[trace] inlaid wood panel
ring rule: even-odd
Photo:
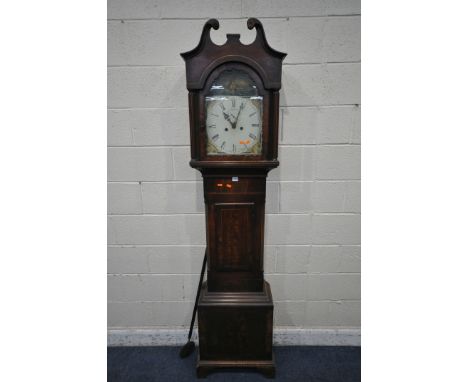
[[[254,227],[252,223],[255,221],[255,203],[217,203],[214,207],[216,218],[216,261],[214,265],[218,271],[248,271],[252,265],[253,247],[253,240],[252,236]]]
[[[214,195],[207,200],[207,221],[210,228],[207,232],[209,247],[208,272],[208,283],[210,291],[256,291],[261,290],[263,283],[263,237],[264,215],[264,194],[260,198],[255,195],[249,197],[245,195],[234,197],[226,195]]]

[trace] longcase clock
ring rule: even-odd
[[[210,38],[210,28],[219,29],[219,22],[213,18],[205,23],[198,47],[181,55],[185,61],[190,120],[191,166],[201,172],[203,178],[206,213],[206,230],[208,265],[207,280],[202,287],[198,308],[199,352],[197,371],[198,377],[204,377],[211,369],[221,367],[244,367],[257,368],[269,377],[274,377],[275,369],[272,345],[273,301],[269,284],[264,280],[263,266],[265,205],[265,187],[268,172],[279,165],[277,158],[278,138],[279,90],[281,86],[282,61],[286,55],[271,48],[267,43],[262,25],[258,19],[251,18],[246,22],[249,29],[256,28],[256,40],[247,46],[241,43],[239,34],[228,34],[224,45],[215,45]]]

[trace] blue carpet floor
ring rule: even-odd
[[[348,382],[360,382],[360,347],[346,347],[284,346],[274,348],[276,360],[276,377],[273,381]],[[172,381],[181,382],[197,380],[195,371],[197,351],[185,359],[180,359],[178,354],[180,347],[108,347],[108,382],[121,382]],[[233,381],[249,382],[254,381],[269,381],[264,376],[257,372],[248,370],[220,370],[212,373],[206,378],[198,381],[228,382]]]

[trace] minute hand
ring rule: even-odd
[[[244,104],[242,102],[239,108],[239,111],[236,117],[235,122],[237,128],[237,124],[240,113],[243,109],[244,108]]]

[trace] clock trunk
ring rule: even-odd
[[[266,175],[245,174],[241,171],[236,172],[235,176],[223,175],[217,172],[203,171],[206,214],[208,253],[208,291],[213,292],[233,291],[244,292],[256,292],[263,290],[263,248]]]

